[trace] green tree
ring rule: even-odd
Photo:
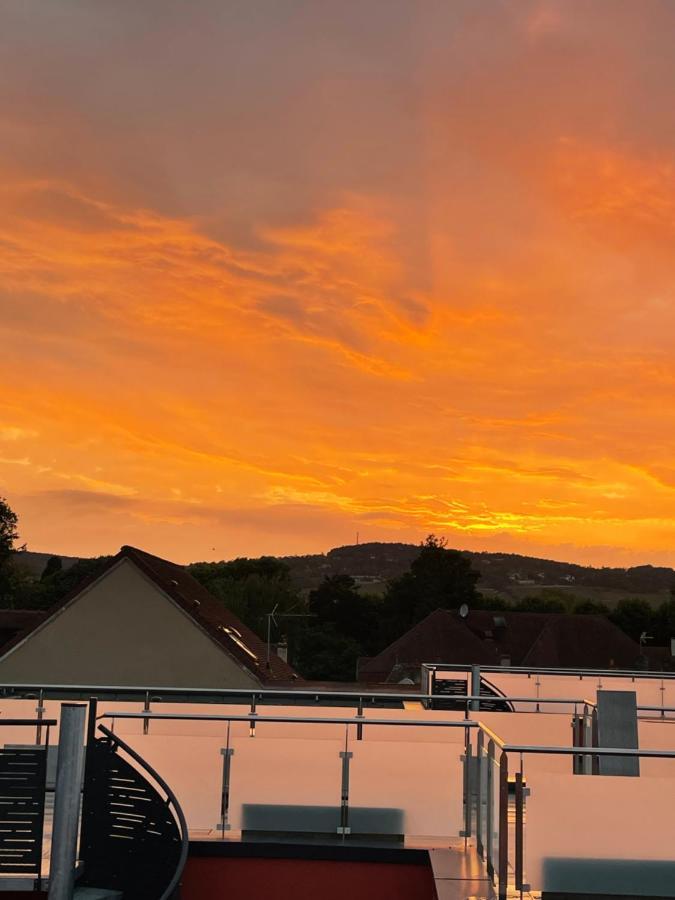
[[[601,601],[580,598],[574,603],[573,612],[576,614],[583,614],[587,615],[591,614],[608,615],[610,611],[608,606]]]
[[[472,569],[470,559],[459,551],[447,547],[445,540],[429,535],[421,547],[419,555],[411,564],[410,571],[389,583],[383,605],[383,634],[388,643],[433,611],[440,608],[450,609],[457,608],[465,603],[471,606],[480,602],[476,587],[480,574]]]
[[[50,556],[41,575],[41,580],[43,581],[55,575],[62,570],[62,559],[58,556]]]
[[[359,642],[345,635],[337,633],[332,625],[325,624],[307,626],[299,630],[295,640],[295,645],[291,662],[304,677],[312,680],[335,681],[355,681],[358,657],[363,655]]]
[[[655,612],[647,601],[639,598],[622,599],[611,614],[610,619],[627,634],[636,641],[640,640],[641,635],[645,633],[653,637],[656,629],[657,622]]]
[[[378,621],[375,601],[370,597],[360,594],[355,581],[350,575],[340,574],[326,577],[319,587],[309,593],[309,612],[317,617],[317,624],[332,626],[336,633],[352,639],[363,648],[363,654],[373,651],[377,633]]]
[[[193,564],[187,570],[243,622],[264,639],[267,633],[267,617],[275,608],[279,616],[279,627],[273,630],[272,640],[278,639],[280,632],[294,631],[282,617],[284,613],[303,613],[305,608],[291,579],[289,567],[281,561],[270,557],[255,559],[240,558],[227,562],[208,563],[204,562]]]
[[[99,557],[82,559],[65,569],[52,566],[53,571],[48,575],[45,570],[39,580],[33,580],[25,593],[22,605],[24,608],[47,609],[67,596],[87,580],[96,578],[106,564],[111,560],[112,556],[108,555]]]
[[[15,544],[19,537],[18,528],[18,517],[4,498],[0,498],[0,608],[15,608],[20,605],[19,600],[20,588],[25,580],[23,573],[16,569],[12,558],[15,552]]]
[[[0,567],[4,566],[9,560],[15,548],[15,544],[19,537],[18,528],[18,517],[4,498],[0,498]]]
[[[654,633],[654,644],[658,646],[669,646],[671,639],[675,637],[675,596],[671,596],[671,599],[665,601],[655,610],[653,623]]]

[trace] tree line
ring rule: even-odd
[[[300,591],[292,580],[290,567],[283,561],[272,557],[215,562],[200,562],[188,566],[188,571],[259,636],[265,639],[269,622],[273,642],[288,641],[289,661],[305,678],[330,681],[354,681],[359,658],[374,656],[437,608],[458,609],[463,603],[474,609],[605,614],[637,642],[645,633],[653,645],[666,645],[675,633],[675,594],[656,607],[639,598],[622,600],[611,610],[601,603],[550,590],[515,601],[481,594],[477,587],[480,577],[465,554],[447,547],[445,540],[430,535],[422,544],[408,571],[389,582],[383,596],[363,594],[352,577],[345,574],[331,575],[309,593]],[[102,567],[111,556],[82,560],[64,570],[58,557],[50,558],[39,580],[29,576],[14,564],[19,520],[4,500],[0,499],[0,608],[48,609]]]

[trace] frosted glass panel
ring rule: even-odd
[[[150,734],[125,735],[124,740],[150,764],[173,790],[185,814],[189,831],[214,829],[220,818],[222,775],[222,756],[220,750],[226,745],[221,739],[211,737],[176,736],[167,741],[165,736]]]
[[[231,764],[230,819],[233,828],[240,829],[242,824],[242,805],[247,804],[322,807],[339,807],[341,796],[341,771],[342,761],[339,755],[344,748],[344,741],[278,738],[269,740],[260,740],[256,737],[238,739],[233,742],[234,753]]]
[[[527,712],[515,714],[507,712],[498,713],[482,712],[475,714],[477,718],[507,743],[515,745],[571,746],[572,740],[571,717],[569,713],[563,714],[555,712]]]
[[[3,700],[0,708],[1,712],[0,719],[0,745],[31,745],[36,743],[37,726],[16,726],[4,725],[2,720],[11,718],[24,719],[36,719],[37,715],[36,708],[39,702],[34,699],[27,700]],[[60,704],[57,710],[52,710],[50,714],[44,713],[43,718],[59,718]],[[58,734],[57,729],[53,727],[49,730],[55,734],[50,734],[50,743],[54,743],[54,739]],[[41,742],[44,743],[46,739],[46,729],[43,728]]]
[[[457,745],[408,742],[351,741],[349,750],[353,751],[350,776],[350,806],[403,809],[403,827],[405,835],[457,837],[463,828],[463,771],[461,758],[464,748]]]
[[[365,740],[404,742],[445,743],[464,745],[466,732],[465,727],[429,726],[420,726],[406,725],[396,726],[384,725],[372,727],[367,726],[368,721],[379,720],[399,720],[462,723],[466,721],[463,713],[459,712],[439,710],[409,709],[402,710],[398,709],[366,708],[364,712],[364,722],[363,735]],[[350,736],[355,734],[350,727]]]
[[[635,777],[553,775],[527,781],[532,792],[527,801],[525,878],[535,890],[553,890],[556,886],[546,882],[551,861],[562,859],[597,860],[669,860],[672,856],[672,807],[675,794],[675,779]]]

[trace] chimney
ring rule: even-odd
[[[288,660],[288,645],[285,639],[282,639],[282,641],[276,645],[276,650],[277,655],[285,662],[289,661]]]

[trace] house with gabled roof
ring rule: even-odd
[[[415,625],[376,656],[364,661],[359,667],[359,679],[367,683],[400,682],[403,678],[418,677],[422,663],[434,663],[493,666],[498,665],[567,668],[631,669],[641,664],[641,647],[605,616],[534,612],[473,610],[463,617],[457,610],[437,609]]]
[[[244,688],[293,682],[299,678],[292,668],[274,652],[268,653],[266,644],[181,566],[126,545],[93,577],[83,583],[40,618],[36,618],[0,649],[0,679],[1,683],[226,688]]]

